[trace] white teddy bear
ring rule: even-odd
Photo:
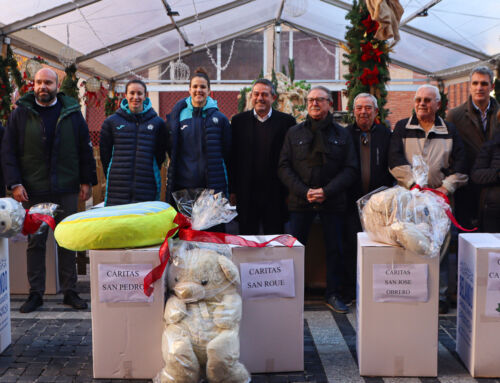
[[[164,313],[165,326],[162,339],[162,349],[165,366],[158,375],[156,381],[163,383],[196,383],[205,378],[211,383],[246,383],[250,381],[249,373],[239,361],[239,326],[242,310],[242,301],[237,289],[240,282],[238,269],[230,259],[213,250],[194,247],[178,251],[168,269],[169,290],[174,292],[167,301]]]

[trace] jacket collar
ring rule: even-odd
[[[433,132],[437,134],[448,134],[448,129],[443,119],[437,115],[436,115],[434,123],[434,126],[428,131],[430,132],[428,133]],[[407,129],[421,130],[424,131],[424,130],[420,125],[417,117],[414,113],[411,118],[408,121],[406,128]]]

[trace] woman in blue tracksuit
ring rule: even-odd
[[[100,156],[106,178],[106,193],[105,202],[106,206],[145,201],[159,200],[161,185],[160,168],[166,157],[167,135],[166,123],[159,117],[152,107],[150,99],[146,97],[146,84],[140,80],[134,79],[127,83],[125,97],[122,101],[118,110],[103,122],[100,137]]]
[[[209,96],[210,88],[210,81],[206,71],[202,68],[198,68],[191,79],[189,90],[190,96],[177,102],[172,111],[167,117],[170,128],[170,144],[169,151],[170,161],[167,178],[167,201],[172,201],[171,193],[183,189],[206,188],[221,192],[228,198],[229,192],[229,185],[227,171],[231,145],[231,133],[229,121],[218,109],[216,101]]]

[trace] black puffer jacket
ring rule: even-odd
[[[100,136],[100,155],[107,183],[105,203],[106,206],[117,205],[137,202],[159,200],[161,185],[160,168],[166,157],[166,147],[167,143],[165,123],[152,108],[148,98],[146,101],[144,111],[139,114],[131,114],[125,98],[119,110],[104,121]]]
[[[482,202],[483,212],[490,209],[494,209],[500,212],[500,133],[497,133],[491,141],[487,141],[482,147],[477,155],[476,160],[471,172],[471,177],[473,182],[483,187],[482,194]]]
[[[326,163],[321,167],[319,185],[312,185],[312,169],[308,163],[314,133],[303,123],[291,127],[286,135],[280,158],[278,173],[279,178],[289,190],[289,196],[288,207],[290,211],[322,210],[338,212],[346,211],[346,193],[348,189],[356,179],[359,171],[359,166],[351,136],[346,129],[335,123],[332,119],[330,125],[322,131],[326,154]],[[306,195],[309,188],[323,188],[326,198],[322,204],[312,204],[307,201]],[[333,118],[329,114],[327,118]]]

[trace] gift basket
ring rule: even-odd
[[[165,366],[154,379],[155,383],[197,382],[205,378],[210,382],[228,381],[245,383],[250,381],[250,376],[247,370],[239,361],[239,327],[242,310],[242,302],[238,289],[240,281],[238,269],[231,260],[231,251],[228,245],[218,243],[176,239],[169,239],[168,244],[170,255],[167,273],[167,281],[170,294],[167,300],[164,313],[164,329],[162,337],[162,350]],[[180,226],[190,226],[189,231],[201,239],[214,234],[214,239],[223,237],[224,233],[212,233],[200,231],[231,220],[236,216],[235,209],[230,206],[226,198],[209,190],[184,190],[173,194],[178,206],[179,212],[186,214],[188,222],[179,222]]]
[[[0,198],[0,237],[12,237],[20,233],[24,235],[33,234],[40,230],[41,225],[49,225],[53,230],[55,227],[54,216],[58,207],[58,204],[48,203],[42,203],[32,206],[29,210],[25,210],[21,203],[11,198],[7,197],[8,198]]]
[[[374,240],[402,247],[417,254],[427,257],[439,256],[441,247],[450,228],[450,219],[451,213],[448,198],[437,190],[418,186],[427,185],[428,167],[420,155],[413,156],[412,170],[413,176],[416,182],[416,186],[409,190],[399,186],[395,186],[391,188],[380,188],[361,198],[357,201],[361,221],[363,229]]]

